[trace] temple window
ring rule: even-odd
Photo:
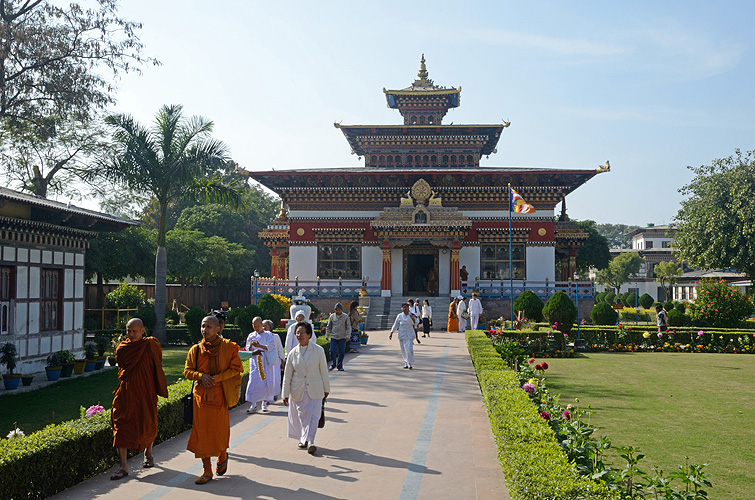
[[[424,211],[420,211],[415,214],[414,220],[415,224],[427,224],[427,213],[423,212]]]
[[[424,155],[423,158],[423,164],[427,165],[429,161],[429,157],[428,155]]]
[[[426,123],[426,119],[425,116],[421,116],[420,119],[420,124],[424,124]]]
[[[407,164],[410,164],[410,166],[413,162],[413,157],[410,155],[408,155],[407,158]]]
[[[451,158],[451,163],[452,165],[456,165],[457,161],[457,159],[456,155],[452,155]]]
[[[437,157],[436,155],[432,155],[431,159],[431,163],[434,165],[437,165]]]
[[[400,165],[401,163],[401,157],[400,155],[396,155],[394,159],[395,163]]]
[[[15,267],[0,267],[0,334],[9,334],[10,310],[11,301],[14,297],[14,290],[15,288],[13,280]]]
[[[389,155],[387,158],[387,162],[390,164],[394,163],[393,162],[393,157]]]
[[[447,165],[449,163],[449,159],[448,155],[443,155],[442,158],[442,163],[443,165]]]
[[[379,156],[378,164],[381,165],[385,164],[385,157],[381,155],[382,156]]]
[[[318,247],[318,275],[324,279],[360,279],[361,275],[361,244],[357,243],[320,243]]]
[[[509,279],[509,243],[502,243],[500,244],[481,244],[481,259],[480,266],[482,279]],[[512,256],[511,263],[514,279],[526,279],[525,244],[512,244]]]
[[[473,159],[472,155],[467,155],[467,159],[466,160],[468,165],[473,165]]]
[[[433,124],[434,120],[435,119],[431,116],[429,117],[428,118],[428,122],[429,124]]]
[[[411,124],[417,124],[417,118],[416,116],[412,116],[411,119]]]
[[[60,269],[42,269],[41,274],[41,299],[40,306],[41,320],[40,330],[60,330],[60,313],[62,310],[62,297],[61,288],[62,282]]]

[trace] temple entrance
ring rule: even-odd
[[[404,273],[403,296],[438,296],[438,249],[430,248],[417,249],[413,248],[404,250]]]

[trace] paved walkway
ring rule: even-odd
[[[194,480],[201,471],[200,461],[185,449],[189,433],[184,433],[154,448],[156,468],[141,469],[141,455],[129,461],[130,475],[124,481],[110,481],[109,476],[113,470],[84,482],[54,497],[60,499],[102,498],[131,500],[229,498],[286,500],[291,499],[433,499],[509,499],[478,385],[462,334],[439,332],[415,347],[415,369],[404,371],[397,340],[388,341],[388,331],[370,332],[370,345],[361,347],[361,353],[347,355],[344,372],[331,372],[331,392],[326,409],[326,426],[316,434],[317,453],[313,456],[297,448],[297,441],[286,437],[286,408],[280,403],[270,405],[270,413],[247,415],[244,407],[231,410],[231,447],[228,473],[202,486],[195,485]]]

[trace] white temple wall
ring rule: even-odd
[[[362,276],[371,281],[379,281],[382,276],[382,248],[375,246],[363,246],[361,258],[362,260]]]
[[[550,281],[555,281],[555,248],[551,246],[545,247],[533,246],[531,247],[526,247],[526,279],[529,281],[545,281],[546,277]]]
[[[473,247],[462,247],[460,250],[460,257],[459,268],[466,265],[466,268],[468,272],[468,281],[474,281],[476,277],[480,277],[480,248],[478,245]]]
[[[393,296],[403,296],[403,250],[399,248],[391,249],[391,292]]]
[[[444,295],[450,293],[450,257],[451,253],[450,250],[446,249],[444,254],[444,250],[440,250],[438,263],[439,267],[439,281],[438,279],[439,286],[438,290],[440,295]]]
[[[289,275],[292,279],[297,276],[301,280],[308,281],[312,281],[316,280],[317,274],[317,246],[291,246],[289,249]]]

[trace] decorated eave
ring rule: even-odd
[[[0,188],[0,215],[21,221],[31,222],[53,226],[61,230],[78,230],[95,232],[112,231],[121,231],[130,226],[138,225],[138,222],[115,216],[90,210],[59,202],[19,192],[6,188]]]
[[[558,246],[581,246],[589,238],[589,234],[582,229],[575,223],[569,220],[560,220],[555,223],[555,239]]]
[[[354,154],[361,156],[372,153],[380,152],[383,148],[396,147],[409,153],[423,152],[429,148],[440,150],[444,147],[451,146],[476,149],[482,155],[494,154],[502,131],[505,125],[484,125],[444,125],[440,124],[432,125],[343,125],[336,123],[335,127],[342,131]]]

